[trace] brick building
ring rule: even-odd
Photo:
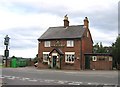
[[[86,53],[84,54],[85,56],[85,69],[91,69],[94,70],[92,69],[99,70],[112,70],[112,56],[110,54],[106,53]]]
[[[69,69],[76,69],[80,70],[81,69],[85,69],[85,58],[84,53],[92,53],[92,47],[93,43],[91,35],[89,28],[89,22],[87,17],[85,17],[83,25],[79,25],[69,26],[69,21],[67,16],[65,16],[64,22],[64,26],[56,27],[49,27],[49,29],[39,38],[38,39],[39,44],[38,49],[38,56],[40,59],[38,68],[48,68],[48,66],[49,64],[49,67],[54,68]]]
[[[84,69],[82,70],[86,69],[85,66],[85,56],[84,54],[88,53],[92,53],[92,49],[93,43],[92,37],[89,28],[89,21],[87,17],[85,17],[83,25],[72,25],[74,26],[69,25],[69,21],[67,15],[66,15],[64,20],[64,26],[56,27],[49,27],[45,33],[40,37],[38,39],[38,56],[39,60],[38,64],[38,68],[51,68],[68,69],[74,69],[79,70]]]

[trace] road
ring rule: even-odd
[[[2,75],[0,77],[2,79],[3,85],[117,85],[118,83],[118,71],[96,71],[98,70],[92,71],[83,71],[67,70],[57,70],[41,69],[37,69],[33,67],[25,67],[23,68],[3,68],[2,71]]]

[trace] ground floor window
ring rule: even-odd
[[[91,57],[94,59],[91,60],[96,61],[97,61],[97,57],[95,56]]]
[[[43,60],[44,62],[48,62],[48,58],[47,57],[49,56],[49,52],[43,52]]]
[[[68,53],[69,52],[65,53],[65,62],[72,63],[74,63],[74,52]]]

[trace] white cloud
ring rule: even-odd
[[[57,15],[44,14],[46,13],[40,14],[31,14],[23,15],[15,13],[10,12],[0,11],[1,16],[0,17],[1,20],[0,21],[1,26],[0,24],[0,30],[3,29],[1,30],[7,29],[19,27],[23,28],[34,27],[39,27],[46,28],[50,26],[61,25],[61,18],[56,16]],[[56,22],[57,21],[59,22]]]
[[[91,33],[94,43],[95,44],[99,42],[104,42],[102,43],[104,47],[105,46],[111,46],[111,44],[115,42],[117,35],[117,33],[115,32],[108,33],[98,32],[100,31],[92,27],[90,29]]]
[[[37,53],[38,48],[37,47],[37,39],[43,32],[47,30],[48,27],[57,26],[62,26],[63,24],[63,15],[68,14],[70,22],[70,25],[74,25],[83,24],[83,20],[85,16],[89,16],[90,20],[90,30],[93,37],[93,40],[95,43],[99,41],[99,42],[103,42],[103,45],[109,46],[110,44],[116,40],[116,33],[117,35],[116,29],[114,30],[112,29],[116,28],[117,24],[117,20],[116,16],[117,12],[117,6],[118,0],[0,0],[0,48],[0,54],[4,54],[4,50],[5,46],[3,45],[4,37],[7,33],[10,37],[10,56],[16,55],[14,56],[30,57],[34,57]],[[108,34],[105,32],[109,30],[110,27],[111,29]]]

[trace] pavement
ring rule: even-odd
[[[114,87],[118,84],[118,71],[111,71],[95,70],[94,71],[92,70],[81,71],[75,70],[63,70],[47,69],[37,69],[34,67],[25,67],[21,68],[22,67],[18,68],[4,68],[2,71],[2,76],[0,76],[0,78],[2,78],[4,86],[5,85],[35,85],[103,85],[107,87],[109,84],[109,86],[114,85]]]

